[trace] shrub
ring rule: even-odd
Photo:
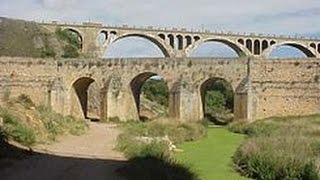
[[[156,152],[151,154],[153,155],[162,153],[163,154],[169,155],[169,147],[167,142],[156,140],[149,143],[142,142],[138,137],[150,137],[159,138],[167,136],[173,143],[178,143],[195,140],[200,138],[206,135],[206,128],[202,124],[198,123],[192,123],[188,124],[180,123],[169,123],[153,121],[151,122],[128,122],[123,124],[124,132],[118,136],[117,143],[117,149],[122,152],[128,157],[139,156],[144,153],[145,149]]]
[[[21,121],[18,117],[14,116],[8,112],[4,110],[1,110],[0,113],[0,117],[3,118],[3,131],[0,135],[4,137],[4,135],[10,139],[11,139],[25,146],[31,147],[29,146],[31,146],[36,142],[35,133],[33,129],[28,127],[25,125],[20,123]]]
[[[64,53],[63,53],[62,57],[67,58],[74,58],[79,57],[80,54],[79,53],[81,46],[81,40],[80,36],[76,33],[69,30],[62,30],[61,28],[57,28],[55,33],[58,39],[59,39],[67,43],[67,45],[65,45],[63,49]]]
[[[169,156],[170,154],[168,147],[168,144],[161,142],[153,141],[149,143],[143,142],[136,139],[135,138],[137,137],[133,137],[126,134],[122,134],[118,136],[117,141],[117,150],[118,150],[124,153],[125,157],[129,158],[129,159],[137,157],[156,156],[154,157],[161,156]]]
[[[165,118],[162,122],[154,121],[145,123],[141,122],[128,122],[123,124],[124,129],[123,133],[118,136],[117,141],[117,150],[123,152],[126,157],[129,158],[129,163],[126,167],[122,169],[122,173],[126,178],[136,180],[134,179],[175,180],[195,180],[199,178],[191,169],[172,160],[169,146],[170,142],[161,140],[161,137],[169,137],[169,139],[175,143],[179,143],[198,139],[206,135],[206,127],[199,123],[192,123],[188,124],[168,122]],[[150,142],[144,141],[142,137],[147,137],[148,141],[151,140]]]
[[[77,119],[71,116],[67,116],[65,117],[58,113],[54,112],[51,108],[44,106],[38,106],[37,109],[38,115],[45,127],[49,134],[49,139],[54,140],[55,140],[56,136],[61,134],[68,133],[75,135],[80,135],[84,133],[88,127],[88,126],[85,122],[85,121]]]
[[[51,57],[55,57],[56,55],[56,53],[53,49],[49,48],[41,48],[40,55],[42,58]]]
[[[64,52],[62,56],[64,58],[75,58],[79,57],[79,53],[76,47],[75,47],[71,45],[68,45],[64,46],[63,50]]]
[[[155,79],[148,79],[143,85],[141,91],[146,97],[146,98],[159,104],[166,107],[168,106],[168,94],[169,94],[167,86],[164,81]]]
[[[229,126],[229,130],[235,132],[249,135],[249,138],[241,145],[233,156],[233,160],[237,169],[244,175],[252,178],[261,180],[296,179],[306,179],[311,180],[316,179],[320,179],[319,172],[319,161],[320,157],[319,150],[319,136],[313,134],[319,128],[314,124],[319,122],[319,116],[309,116],[307,117],[274,118],[273,118],[253,123],[252,124],[240,123],[233,124]]]

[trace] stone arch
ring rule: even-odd
[[[231,48],[239,57],[250,56],[250,52],[243,46],[237,42],[232,42],[231,40],[222,38],[209,38],[195,44],[192,48],[193,49],[189,49],[189,56],[192,51],[193,51],[200,45],[207,42],[216,42],[221,43]]]
[[[84,46],[83,48],[84,43],[84,39],[85,41],[83,33],[79,30],[75,28],[71,27],[62,27],[64,28],[60,28],[64,31],[66,30],[74,33],[77,34],[78,37],[80,42],[80,48],[79,46],[80,52],[82,52],[84,51]]]
[[[71,110],[70,114],[73,115],[80,117],[87,118],[88,118],[88,89],[91,84],[96,81],[93,78],[89,77],[80,77],[73,82],[71,86],[71,93],[72,93],[70,98],[71,102]]]
[[[170,57],[169,51],[164,44],[160,42],[161,41],[156,38],[148,35],[136,33],[132,33],[134,34],[126,34],[118,37],[114,40],[111,42],[114,43],[120,40],[124,39],[128,37],[138,37],[143,38],[151,42],[157,46],[161,51],[164,56],[166,57]]]
[[[244,40],[242,39],[238,39],[238,43],[239,43],[243,45],[244,45]]]
[[[267,40],[263,40],[262,43],[262,51],[263,51],[268,48],[269,44]]]
[[[190,35],[186,35],[185,38],[186,39],[186,43],[185,48],[186,48],[192,44],[192,37]]]
[[[253,44],[251,39],[247,39],[246,42],[246,48],[251,52],[253,52]]]
[[[97,42],[100,46],[104,46],[108,40],[109,38],[110,33],[106,30],[102,29],[104,30],[102,30],[98,33]]]
[[[234,98],[235,94],[235,90],[231,82],[230,83],[227,79],[219,77],[209,77],[200,83],[199,87],[200,103],[199,102],[200,107],[201,117],[204,117],[206,112],[205,109],[205,99],[208,88],[214,83],[218,81],[223,81],[227,87],[228,88],[232,91],[233,96],[232,105],[232,113],[236,105],[235,99]]]
[[[135,76],[130,82],[130,87],[132,95],[134,99],[136,109],[139,116],[140,118],[140,99],[141,89],[143,85],[150,77],[154,76],[158,76],[159,74],[151,72],[144,72]],[[162,78],[164,77],[161,77],[163,82],[168,83]],[[166,85],[167,87],[168,90],[168,85]]]
[[[193,39],[194,37],[194,41],[199,41],[201,38],[198,36],[194,36]]]
[[[178,50],[182,50],[183,48],[183,36],[182,35],[178,35],[176,36],[178,41],[177,46],[178,44]]]
[[[315,49],[316,49],[316,44],[314,43],[310,43],[310,45],[309,46]]]
[[[284,42],[280,43],[276,43],[272,45],[268,48],[264,50],[263,55],[264,57],[268,58],[272,52],[274,50],[279,47],[284,46],[288,46],[293,47],[299,50],[308,57],[310,58],[311,57],[316,57],[315,52],[315,51],[310,50],[307,46],[296,42]]]
[[[161,33],[157,35],[163,40],[167,39],[165,38],[167,37],[163,34]]]
[[[254,43],[254,55],[259,55],[260,53],[260,40],[255,40]]]
[[[169,41],[169,43],[172,48],[176,47],[175,46],[175,43],[174,36],[171,34],[168,35]]]

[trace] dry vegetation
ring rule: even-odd
[[[301,117],[272,118],[249,124],[239,123],[231,125],[229,128],[232,132],[247,134],[248,136],[247,140],[238,149],[233,158],[237,168],[243,175],[256,179],[263,180],[275,180],[279,179],[286,180],[293,179],[312,180],[316,180],[320,179],[319,173],[320,167],[320,116],[315,114],[315,116]]]
[[[0,116],[2,123],[1,127],[2,133],[7,139],[15,141],[25,146],[30,147],[37,143],[46,143],[51,142],[55,140],[57,136],[68,133],[75,135],[79,135],[84,133],[88,127],[85,121],[77,119],[73,117],[69,116],[66,117],[54,112],[50,108],[43,106],[35,106],[29,97],[25,95],[21,95],[17,98],[8,100],[6,106],[0,108]]]

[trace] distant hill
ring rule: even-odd
[[[67,40],[62,39],[55,33],[50,32],[35,22],[31,22],[27,21],[11,19],[0,17],[0,56],[9,56],[16,57],[14,56],[25,57],[61,57],[65,52],[65,48],[68,44]]]

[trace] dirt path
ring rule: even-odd
[[[118,180],[122,179],[116,175],[115,170],[124,165],[125,164],[125,160],[122,155],[115,151],[114,150],[115,141],[119,131],[114,125],[95,123],[89,123],[90,129],[86,134],[81,136],[65,136],[59,139],[58,142],[50,145],[45,145],[37,146],[34,150],[37,154],[16,162],[10,167],[0,170],[0,174],[1,180],[20,180],[24,179],[41,180],[92,180],[90,179],[99,180]]]

